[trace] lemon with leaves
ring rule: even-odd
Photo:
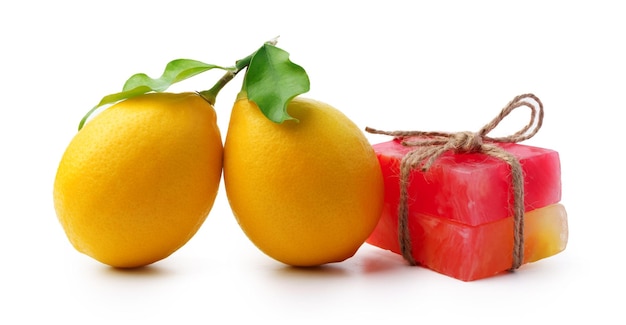
[[[275,48],[268,46],[251,61],[243,88],[232,110],[224,147],[224,178],[227,197],[237,221],[248,238],[265,254],[285,264],[296,266],[313,266],[342,261],[353,256],[377,225],[383,204],[383,180],[379,164],[373,149],[361,130],[345,115],[334,107],[319,101],[293,96],[308,90],[308,79],[303,69],[287,60],[287,54]]]

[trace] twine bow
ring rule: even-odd
[[[425,173],[439,157],[446,152],[451,151],[455,153],[482,153],[502,160],[510,165],[512,177],[514,229],[514,239],[513,258],[511,270],[519,268],[523,264],[524,242],[524,183],[522,167],[516,157],[494,143],[517,143],[531,138],[538,132],[542,125],[544,113],[541,101],[533,94],[522,94],[511,100],[493,120],[484,126],[477,132],[458,132],[454,133],[440,132],[408,131],[381,131],[366,126],[366,131],[370,133],[388,135],[401,139],[404,146],[417,147],[405,155],[401,161],[400,170],[400,199],[398,209],[398,238],[402,255],[412,266],[417,264],[412,255],[411,241],[408,224],[408,183],[411,170],[419,167]],[[531,112],[530,122],[524,127],[515,133],[505,137],[493,138],[487,136],[501,121],[515,109],[524,106],[530,108]],[[532,99],[538,104],[538,108],[531,102],[526,99]]]

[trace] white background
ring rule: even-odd
[[[324,320],[336,323],[372,320],[407,321],[411,323],[566,323],[623,324],[625,282],[622,273],[625,234],[623,138],[626,82],[625,13],[618,1],[506,1],[319,1],[106,1],[98,2],[60,1],[13,1],[0,3],[0,142],[1,161],[0,176],[0,262],[0,324],[23,323],[36,319],[82,324],[101,322],[183,323],[233,322],[240,320]],[[52,186],[56,167],[83,114],[106,94],[119,91],[125,79],[139,71],[158,77],[166,63],[175,58],[189,58],[227,66],[279,34],[279,46],[291,53],[291,59],[309,71],[312,89],[306,96],[325,101],[342,110],[361,127],[450,131],[477,130],[517,94],[532,92],[542,99],[547,113],[540,133],[524,143],[554,149],[561,153],[563,201],[569,213],[570,241],[564,253],[523,267],[516,273],[467,283],[421,268],[409,268],[397,255],[366,245],[350,260],[315,270],[299,270],[284,266],[259,252],[240,231],[230,211],[222,187],[213,210],[201,229],[188,244],[165,260],[138,270],[121,273],[73,250],[56,218],[52,202]],[[221,130],[225,136],[230,109],[241,83],[241,75],[223,90],[216,105]],[[172,91],[208,89],[222,73],[215,71],[177,85]],[[499,128],[503,135],[527,123],[527,112],[521,110]],[[389,138],[367,135],[373,144]]]

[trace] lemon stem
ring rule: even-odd
[[[245,58],[237,61],[235,65],[235,69],[226,72],[216,83],[213,87],[208,90],[202,91],[198,93],[212,105],[214,105],[216,101],[216,97],[223,87],[231,81],[238,73],[244,69],[250,64],[251,60],[254,55],[254,53]]]
[[[236,76],[236,71],[229,71],[221,77],[218,81],[211,89],[200,92],[199,93],[209,104],[213,105],[215,104],[217,95],[222,88],[231,80]]]

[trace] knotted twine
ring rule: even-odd
[[[393,136],[401,141],[402,145],[416,148],[405,155],[401,161],[400,168],[400,196],[398,210],[398,238],[402,255],[407,262],[412,265],[417,264],[412,254],[412,248],[408,222],[408,190],[410,171],[419,167],[425,173],[441,155],[449,151],[456,153],[482,153],[503,160],[510,166],[512,181],[514,229],[514,237],[513,258],[511,271],[517,269],[522,265],[524,256],[524,186],[523,171],[518,159],[513,155],[494,143],[517,143],[528,139],[534,136],[542,126],[544,113],[542,104],[538,97],[533,94],[522,94],[511,100],[493,120],[484,126],[477,132],[458,132],[454,133],[421,131],[381,131],[366,126],[366,131],[370,133]],[[531,109],[530,123],[515,133],[505,137],[488,137],[487,134],[497,127],[499,123],[515,109],[524,106]],[[526,99],[532,99],[538,104],[538,108],[531,102]]]

